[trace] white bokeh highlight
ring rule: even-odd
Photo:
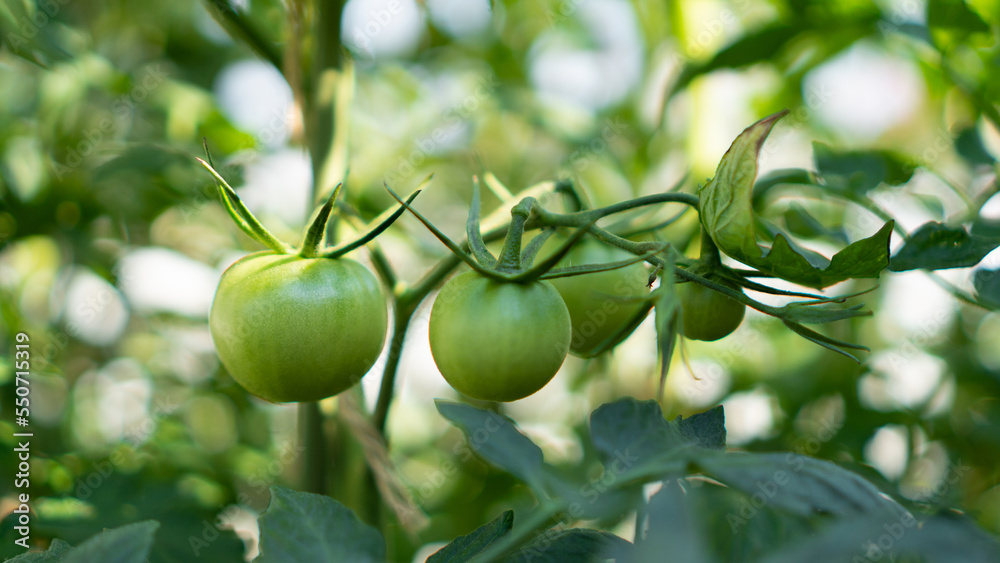
[[[207,319],[210,307],[221,273],[210,267],[173,250],[160,247],[146,247],[126,253],[119,263],[119,284],[127,299],[134,309],[144,313],[171,313],[192,318]]]
[[[413,0],[349,0],[343,10],[341,30],[342,39],[346,46],[362,59],[370,59],[384,57],[401,57],[411,54],[417,47],[424,35],[426,26],[423,9]]]
[[[214,89],[221,110],[237,127],[253,136],[258,142],[270,148],[283,146],[289,138],[295,110],[292,91],[279,71],[265,61],[245,60],[230,64],[221,71],[215,81]]]
[[[77,267],[71,272],[65,293],[62,314],[62,318],[67,331],[74,337],[92,346],[108,346],[118,341],[125,329],[129,319],[129,313],[121,293],[111,284],[87,268]]]
[[[803,87],[805,91],[815,93],[809,106],[818,121],[857,140],[870,141],[876,139],[891,128],[904,124],[918,112],[926,95],[924,82],[919,68],[911,61],[894,55],[867,43],[859,42],[840,55],[817,67],[805,77]]]

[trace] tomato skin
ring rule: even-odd
[[[435,362],[444,377],[454,389],[472,398],[494,401],[512,401],[531,395],[546,385],[556,373],[567,355],[570,339],[570,316],[558,292],[546,281],[537,281],[523,284],[494,281],[475,272],[466,272],[452,279],[443,286],[432,307],[429,326],[429,341]]]
[[[233,378],[251,393],[273,402],[315,401],[340,393],[360,380],[378,358],[385,340],[387,321],[387,306],[378,281],[364,266],[350,259],[305,258],[266,251],[245,256],[227,269],[220,280],[210,314],[210,329],[220,359]]]
[[[687,282],[677,286],[677,294],[680,300],[682,319],[680,330],[681,334],[690,339],[706,341],[718,340],[732,333],[741,323],[745,315],[746,305],[695,282]]]
[[[581,357],[593,357],[599,352],[601,345],[614,336],[647,305],[637,299],[648,295],[648,272],[641,262],[620,269],[553,279],[549,281],[559,291],[570,313],[572,329],[570,352]],[[574,266],[615,262],[631,258],[635,255],[595,240],[584,240],[573,247],[559,266]]]

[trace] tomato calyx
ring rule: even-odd
[[[320,258],[337,259],[373,240],[399,218],[428,182],[429,177],[409,195],[401,206],[391,211],[387,211],[372,221],[366,232],[354,239],[334,246],[327,246],[326,241],[326,231],[329,220],[339,213],[338,199],[342,191],[343,184],[338,185],[305,230],[302,242],[298,247],[294,247],[276,237],[258,220],[242,201],[235,191],[214,167],[206,146],[207,161],[200,158],[195,158],[215,178],[221,201],[231,218],[248,236],[279,254],[297,255],[303,258]]]

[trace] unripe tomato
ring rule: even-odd
[[[472,398],[494,401],[513,401],[535,393],[549,382],[558,370],[567,355],[570,339],[570,316],[560,294],[546,281],[536,281],[522,284],[496,281],[474,272],[467,272],[452,279],[443,286],[432,307],[429,325],[429,341],[435,362],[444,377],[454,389]]]
[[[622,340],[628,334],[620,334],[646,304],[638,300],[630,301],[630,298],[641,298],[648,294],[648,272],[641,262],[623,268],[575,276],[551,279],[551,283],[559,292],[567,306],[571,318],[572,334],[569,352],[582,357],[592,357],[617,334]],[[607,263],[625,260],[635,256],[627,252],[592,239],[585,239],[573,247],[559,266],[574,266]]]
[[[377,280],[363,265],[348,259],[306,258],[267,251],[244,256],[225,271],[219,284],[210,313],[210,329],[220,359],[233,378],[251,393],[273,402],[315,401],[340,393],[358,381],[374,364],[383,347],[387,323],[386,303]]]
[[[677,292],[681,307],[682,320],[681,327],[681,334],[690,339],[706,341],[718,340],[732,333],[741,323],[744,317],[746,306],[731,298],[695,282],[687,282],[677,285]]]

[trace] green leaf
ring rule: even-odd
[[[784,217],[785,224],[790,232],[797,236],[807,238],[827,238],[845,244],[849,242],[843,229],[832,229],[827,227],[821,223],[814,217],[801,205],[793,202],[785,212]]]
[[[78,546],[68,551],[59,561],[63,563],[145,563],[149,555],[154,538],[154,534],[161,524],[155,521],[144,521],[101,532],[85,541]]]
[[[955,148],[959,155],[970,163],[982,165],[991,165],[995,162],[995,158],[990,154],[986,148],[978,129],[974,125],[961,130],[958,134],[955,140]]]
[[[836,254],[828,261],[817,253],[808,252],[809,257],[794,248],[785,235],[778,233],[766,255],[757,243],[750,197],[757,170],[757,159],[762,145],[777,119],[785,115],[786,111],[767,117],[750,126],[740,134],[723,157],[714,178],[699,190],[701,219],[703,225],[718,247],[727,254],[767,274],[809,287],[822,288],[850,278],[876,278],[888,264],[889,243],[893,222],[888,222],[873,236],[855,242]]]
[[[832,463],[791,452],[777,453],[753,453],[730,452],[698,457],[696,462],[707,474],[731,487],[741,490],[748,495],[755,495],[761,499],[757,504],[764,503],[803,516],[824,513],[839,515],[851,515],[875,513],[902,514],[903,508],[882,494],[877,488],[859,476]]]
[[[989,32],[990,28],[983,21],[976,12],[972,11],[963,0],[929,0],[927,7],[928,24],[936,28],[961,29],[972,32]]]
[[[1000,560],[1000,546],[995,538],[984,532],[968,519],[947,513],[937,515],[924,522],[919,522],[909,513],[899,514],[876,514],[839,521],[825,528],[805,541],[791,544],[764,559],[765,563],[798,563],[804,561],[902,561],[914,556],[927,563],[950,563],[956,561],[967,563],[993,563]]]
[[[627,398],[615,402],[604,404],[592,413],[590,419],[590,435],[592,443],[601,456],[605,469],[615,475],[615,482],[625,484],[633,480],[647,481],[683,471],[687,464],[687,455],[681,452],[686,447],[693,447],[676,425],[667,422],[658,404],[654,401],[639,401],[633,398]]]
[[[637,561],[653,561],[662,560],[665,553],[670,553],[670,560],[688,563],[711,563],[713,559],[706,545],[705,534],[700,521],[696,516],[697,508],[691,497],[698,489],[683,490],[676,478],[664,481],[662,488],[648,502],[648,528],[644,533],[642,541],[637,540],[635,552]]]
[[[889,267],[891,271],[904,271],[916,269],[932,270],[975,266],[988,254],[1000,245],[1000,237],[988,237],[969,234],[964,227],[950,227],[937,222],[928,222],[917,229],[891,259]]]
[[[889,243],[894,223],[890,221],[871,237],[856,241],[836,254],[825,267],[812,265],[804,256],[793,249],[784,235],[778,235],[767,255],[761,260],[757,260],[747,263],[759,270],[795,283],[819,289],[852,278],[878,278],[889,262]]]
[[[605,461],[612,461],[621,455],[645,457],[662,455],[688,443],[684,436],[677,427],[667,422],[658,403],[652,400],[640,401],[633,398],[627,398],[602,405],[592,412],[590,419],[590,436],[593,444]]]
[[[723,68],[737,68],[771,59],[791,40],[802,32],[801,26],[782,24],[775,24],[744,35],[739,39],[724,48],[708,61],[700,65],[689,67],[678,79],[671,91],[675,92],[681,90],[692,80],[696,77]]]
[[[673,254],[668,254],[666,260],[666,266],[660,278],[660,284],[653,294],[654,300],[654,321],[657,337],[657,342],[660,358],[660,369],[658,390],[659,396],[663,395],[670,365],[678,337],[677,322],[678,301],[676,292],[675,265]]]
[[[457,538],[446,546],[429,557],[426,563],[462,563],[468,561],[481,552],[492,543],[507,534],[513,526],[514,513],[510,510],[506,510],[497,518],[485,525],[478,528],[469,534]]]
[[[994,310],[1000,309],[1000,269],[979,269],[975,271],[973,278],[973,283],[979,302],[985,306]]]
[[[786,114],[787,110],[767,117],[746,128],[736,139],[723,157],[713,178],[698,190],[700,199],[699,208],[701,222],[720,249],[737,258],[757,259],[762,255],[761,248],[757,245],[750,202],[754,180],[757,176],[759,151],[777,120]]]
[[[873,312],[862,310],[865,304],[860,304],[849,307],[827,307],[819,306],[809,302],[795,302],[779,308],[782,313],[781,318],[787,321],[816,324],[827,323],[854,317],[871,316]]]
[[[549,530],[518,549],[515,555],[503,561],[510,563],[560,563],[577,562],[581,563],[602,562],[612,559],[619,561],[629,560],[632,544],[620,537],[604,531],[582,528],[574,528],[563,530]]]
[[[258,520],[260,531],[260,554],[254,561],[258,563],[295,563],[309,561],[331,563],[340,562],[351,563],[374,562],[383,563],[386,556],[384,540],[378,530],[361,522],[351,510],[327,496],[296,491],[280,486],[272,486],[270,504]]]
[[[723,405],[719,405],[707,411],[695,414],[685,419],[678,416],[672,423],[677,426],[681,433],[687,440],[705,448],[714,449],[725,449],[727,433],[725,426],[725,417]]]
[[[523,481],[536,490],[545,490],[546,474],[541,449],[517,429],[512,420],[500,414],[468,405],[436,399],[435,404],[440,414],[462,430],[474,451],[491,463],[509,472]]]
[[[834,339],[806,327],[798,323],[783,319],[783,323],[794,332],[807,339],[825,348],[843,355],[851,359],[860,364],[860,360],[845,349],[871,351],[867,347]]]
[[[778,169],[766,173],[762,176],[754,183],[752,195],[752,203],[754,208],[758,209],[763,205],[767,195],[770,190],[779,186],[788,185],[811,186],[819,188],[816,184],[817,180],[812,172],[801,169]]]
[[[914,173],[915,167],[896,154],[886,151],[869,150],[865,151],[836,151],[823,143],[813,142],[813,158],[820,177],[824,180],[827,189],[850,193],[854,195],[862,195],[884,183],[890,185],[900,185],[909,181]]]
[[[6,559],[6,563],[58,563],[62,561],[64,557],[72,548],[68,543],[58,539],[54,539],[50,544],[48,549],[44,552],[27,552],[10,559]]]

